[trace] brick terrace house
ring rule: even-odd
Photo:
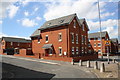
[[[114,53],[118,53],[118,47],[119,47],[118,43],[118,39],[116,38],[112,38],[111,41],[111,52]]]
[[[67,16],[66,16],[51,20],[47,21],[38,29],[31,35],[32,43],[32,50],[34,54],[39,54],[40,56],[40,58],[56,60],[66,61],[70,61],[73,57],[77,62],[77,60],[82,59],[95,59],[96,57],[96,56],[92,54],[88,54],[88,33],[89,29],[87,23],[85,19],[78,19],[77,15],[76,14],[72,14]]]
[[[19,52],[19,49],[25,49],[30,50],[31,48],[31,40],[27,40],[23,38],[19,38],[7,37],[2,37],[1,42],[2,51],[0,52],[5,53],[6,53],[6,50],[9,49],[13,49],[17,52]]]
[[[101,52],[101,45],[100,32],[95,32],[97,33],[92,33],[88,34],[89,41],[93,48],[95,52],[97,52],[100,56]],[[110,41],[109,35],[108,35],[107,31],[103,31],[105,32],[101,32],[102,38],[102,53],[105,54],[109,52],[110,54],[111,50],[111,45],[110,43],[107,47],[106,42],[106,41]]]

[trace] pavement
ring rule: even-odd
[[[2,66],[2,70],[3,70],[2,74],[9,74],[10,76],[3,75],[2,77],[4,78],[8,77],[6,78],[46,78],[50,79],[59,78],[75,78],[73,79],[78,78],[97,78],[97,77],[94,73],[90,72],[87,68],[81,67],[80,67],[77,65],[72,65],[68,62],[57,61],[49,60],[44,60],[38,59],[28,58],[18,57],[6,55],[3,55],[2,58],[2,62],[1,60]],[[7,73],[8,72],[10,73]]]

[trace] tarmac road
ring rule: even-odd
[[[70,64],[70,65],[65,64],[63,65],[51,64],[45,63],[34,61],[27,60],[23,59],[14,58],[6,57],[3,56],[2,59],[2,77],[5,78],[49,78],[47,79],[56,78],[96,78],[96,75],[88,71],[81,70],[80,67],[75,67],[75,66]],[[36,60],[38,60],[37,58]]]

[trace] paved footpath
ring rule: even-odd
[[[76,64],[77,65],[72,65],[68,62],[56,61],[48,60],[44,60],[31,58],[15,57],[16,56],[3,55],[2,58],[2,69],[4,74],[8,72],[10,72],[11,77],[7,76],[7,77],[12,78],[51,78],[49,79],[54,78],[97,78],[97,77],[94,73],[90,72],[87,68],[81,67],[80,67]],[[3,75],[4,79],[6,76]]]

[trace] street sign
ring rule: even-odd
[[[107,46],[110,46],[110,41],[105,41],[105,45]]]

